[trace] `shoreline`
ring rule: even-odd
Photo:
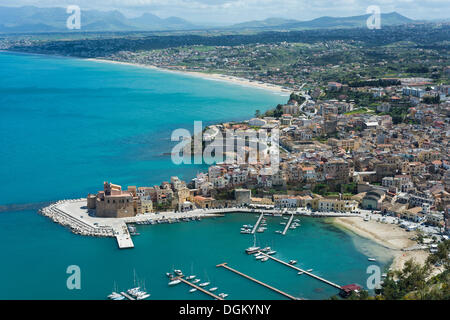
[[[288,96],[294,90],[285,89],[278,85],[271,84],[267,83],[261,83],[258,81],[253,81],[243,78],[232,76],[216,73],[207,73],[195,71],[187,71],[171,69],[162,68],[157,66],[128,62],[112,60],[97,58],[81,58],[79,59],[90,61],[123,65],[131,66],[150,69],[159,71],[179,74],[192,76],[208,80],[222,81],[236,85],[245,86],[265,90],[284,95]]]
[[[79,60],[122,65],[144,68],[162,72],[166,72],[196,77],[201,78],[206,80],[221,81],[231,84],[254,88],[274,92],[272,93],[277,93],[283,96],[288,96],[295,90],[291,89],[285,89],[281,86],[268,83],[259,83],[259,81],[253,81],[243,78],[232,76],[216,73],[207,73],[196,71],[188,71],[169,69],[151,65],[128,62],[112,60],[101,58],[84,58],[72,56],[27,52],[4,50],[0,50],[0,52],[18,54],[33,55],[56,58],[78,59]]]
[[[377,243],[378,244],[390,250],[393,255],[393,260],[390,265],[390,270],[401,270],[406,262],[411,259],[414,259],[416,263],[424,264],[425,261],[429,255],[429,252],[424,250],[411,250],[405,251],[405,249],[415,246],[417,243],[409,238],[415,233],[411,232],[408,232],[396,225],[383,223],[371,220],[369,221],[363,221],[362,217],[338,217],[331,220],[334,225]]]

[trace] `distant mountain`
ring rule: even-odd
[[[145,13],[141,16],[137,18],[128,18],[118,11],[113,11],[81,10],[81,31],[138,31],[136,30],[149,31],[184,30],[196,28],[195,25],[181,18],[173,17],[162,19],[155,15],[149,13]],[[45,32],[60,32],[71,31],[66,28],[66,21],[70,14],[66,13],[66,8],[40,8],[32,6],[26,6],[22,7],[0,7],[0,33]]]
[[[274,18],[267,18],[269,19],[261,20],[257,20],[246,22],[235,24],[230,27],[237,29],[256,28],[267,28],[299,22],[300,21],[292,19]]]
[[[81,10],[81,31],[94,31],[98,32],[105,31],[166,31],[204,29],[208,29],[208,27],[195,25],[179,17],[162,18],[150,13],[143,13],[140,17],[128,18],[118,11]],[[66,8],[40,8],[33,6],[25,6],[21,7],[0,7],[0,33],[27,33],[50,32],[63,32],[74,31],[66,29],[66,21],[69,16],[66,12]],[[308,21],[302,21],[280,18],[270,18],[265,20],[245,22],[225,27],[211,27],[211,29],[230,30],[295,30],[325,28],[341,28],[364,27],[370,14],[348,17],[322,17]],[[403,24],[415,21],[395,12],[381,14],[381,22],[382,26]]]
[[[229,28],[236,29],[278,29],[293,30],[306,29],[329,28],[347,28],[362,27],[366,26],[366,22],[370,14],[347,17],[332,17],[326,16],[307,21],[285,20],[281,19],[273,19],[275,20],[268,19],[260,21],[255,21],[233,25]],[[381,25],[397,25],[409,23],[415,21],[395,12],[382,14],[380,15],[381,21]]]

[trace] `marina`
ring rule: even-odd
[[[282,291],[254,278],[247,275],[237,270],[230,267],[229,267],[227,263],[222,263],[215,266],[218,267],[222,267],[239,275],[250,280],[259,284],[265,287],[282,295],[292,300],[299,300],[299,298],[297,298],[287,293]]]
[[[296,263],[288,263],[272,256],[268,255],[261,251],[259,253],[275,261],[294,269],[302,273],[302,274],[306,274],[316,279],[336,288],[341,290],[342,288],[341,286],[334,283],[321,277],[317,276],[306,270],[304,270],[293,265]],[[290,261],[294,261],[296,260],[292,260]]]
[[[291,225],[292,222],[294,218],[294,214],[291,214],[291,215],[282,233],[282,235],[285,235]]]
[[[264,217],[264,213],[261,213],[251,232],[253,234],[255,233],[258,228],[259,225]]]
[[[177,277],[175,279],[180,281],[210,296],[217,300],[223,300],[225,299],[213,293],[209,290],[206,290],[203,288],[194,284],[193,283],[186,280],[181,276]]]
[[[63,200],[54,203],[40,210],[41,214],[48,217],[58,224],[68,227],[73,233],[87,236],[106,237],[115,237],[119,248],[122,249],[134,248],[134,244],[132,239],[132,235],[138,235],[134,226],[130,228],[126,224],[147,225],[153,225],[155,224],[194,221],[207,217],[219,217],[229,213],[258,213],[259,217],[255,225],[241,228],[241,233],[248,233],[255,234],[255,232],[263,233],[266,229],[265,226],[259,227],[264,219],[264,215],[281,216],[287,212],[277,209],[257,209],[245,207],[220,208],[210,209],[196,209],[184,212],[175,212],[151,213],[123,218],[103,218],[97,217],[86,208],[86,198]],[[319,217],[338,217],[361,216],[357,214],[326,212],[317,212],[312,216]],[[285,235],[287,231],[291,226],[294,216],[305,215],[311,216],[311,213],[298,211],[290,214],[283,231],[276,232]]]

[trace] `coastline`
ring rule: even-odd
[[[206,80],[221,81],[237,85],[255,88],[273,92],[273,93],[277,93],[283,96],[289,96],[293,89],[285,89],[281,86],[268,83],[261,83],[258,81],[253,81],[243,78],[232,76],[215,73],[206,73],[194,71],[186,71],[162,68],[152,65],[143,64],[119,61],[99,58],[83,58],[71,56],[26,52],[4,50],[0,50],[0,52],[43,56],[61,58],[76,59],[95,62],[116,64],[150,69],[159,71],[191,76],[201,78]]]
[[[345,229],[367,239],[371,240],[388,249],[392,252],[394,258],[390,266],[390,270],[401,270],[406,262],[412,258],[417,263],[423,264],[429,255],[428,251],[422,250],[412,250],[404,251],[404,250],[418,244],[416,242],[410,239],[414,233],[412,232],[408,232],[396,225],[383,223],[371,220],[369,221],[365,221],[360,217],[340,217],[332,219],[332,223],[338,227]]]
[[[251,87],[271,91],[277,93],[288,96],[292,91],[292,90],[285,89],[280,86],[267,83],[261,83],[257,81],[251,81],[247,79],[243,78],[215,73],[207,73],[192,71],[187,71],[168,69],[163,68],[152,65],[141,64],[137,63],[125,62],[105,59],[93,58],[86,58],[85,60],[97,62],[116,64],[138,67],[150,69],[160,71],[193,76],[208,80],[222,81],[237,85]]]

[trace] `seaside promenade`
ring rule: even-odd
[[[169,223],[181,221],[185,219],[193,219],[222,216],[228,213],[253,213],[262,215],[277,215],[284,214],[292,216],[331,217],[351,217],[355,216],[360,217],[360,214],[325,212],[289,211],[277,209],[256,209],[245,207],[222,208],[212,209],[197,209],[184,212],[166,212],[142,214],[133,217],[119,218],[102,218],[94,216],[94,212],[89,210],[86,205],[86,198],[62,200],[52,204],[40,210],[41,214],[50,218],[55,222],[68,227],[74,233],[87,236],[110,237],[115,237],[117,241],[118,247],[122,249],[135,247],[128,229],[127,224],[140,223],[150,224]]]

